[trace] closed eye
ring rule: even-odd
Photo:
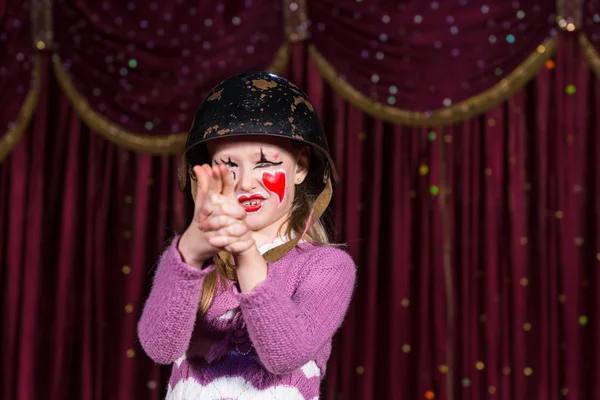
[[[268,167],[281,165],[283,163],[281,162],[272,162],[266,159],[265,155],[261,147],[260,154],[260,159],[256,164],[256,168],[263,168]]]
[[[221,163],[229,167],[238,167],[238,165],[230,160],[232,159],[230,158],[227,160],[220,159]],[[214,160],[215,164],[219,165],[219,164],[216,160],[215,162]]]
[[[237,167],[238,165],[231,161],[231,159],[230,157],[227,161],[220,159],[223,164],[230,168]],[[233,174],[232,175],[234,180],[236,179],[236,172],[232,170],[229,171]],[[213,163],[217,165],[220,165],[220,163],[215,160],[213,160]]]

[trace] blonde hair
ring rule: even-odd
[[[316,197],[312,193],[320,193],[319,185],[314,183],[322,180],[322,174],[320,179],[315,179],[315,174],[310,174],[309,170],[309,174],[303,183],[295,187],[295,194],[290,215],[279,229],[278,233],[281,234],[281,230],[285,225],[285,237],[291,238],[293,234],[297,234],[301,235],[305,230],[315,204]],[[202,318],[210,307],[216,293],[218,286],[225,287],[227,280],[237,280],[234,267],[233,268],[231,255],[227,253],[227,257],[222,258],[219,254],[214,257],[215,269],[209,272],[204,279],[202,293],[199,310],[199,314]],[[329,245],[330,243],[327,231],[321,219],[313,220],[310,227],[304,234],[303,239],[311,243],[318,245]]]

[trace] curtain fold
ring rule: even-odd
[[[175,157],[143,155],[119,148],[88,130],[48,73],[42,83],[42,95],[31,126],[10,156],[0,166],[2,200],[0,204],[0,257],[2,364],[0,392],[3,399],[50,399],[163,398],[167,370],[159,368],[146,358],[137,341],[136,324],[153,275],[153,267],[168,238],[185,226],[191,201],[177,190]],[[49,69],[49,61],[46,57],[42,62]]]
[[[359,111],[323,81],[303,42],[292,45],[288,76],[308,91],[325,125],[342,184],[337,188],[328,217],[336,240],[345,243],[359,266],[357,291],[344,325],[337,336],[322,393],[323,399],[431,398],[442,399],[529,399],[594,398],[600,386],[599,349],[595,341],[599,327],[600,197],[599,83],[585,63],[574,34],[560,37],[556,57],[541,70],[536,79],[501,105],[481,116],[446,128],[393,126]],[[89,129],[70,104],[52,74],[44,73],[40,100],[29,129],[0,167],[0,307],[2,370],[0,374],[0,397],[8,399],[98,399],[163,398],[169,369],[157,367],[146,357],[136,339],[135,327],[150,287],[158,255],[176,231],[183,232],[192,211],[190,196],[177,191],[176,156],[140,154],[118,147]],[[41,56],[46,73],[51,68],[48,55]]]
[[[592,355],[597,297],[594,288],[598,260],[597,159],[596,116],[597,82],[586,64],[575,34],[559,38],[557,56],[541,70],[537,78],[501,105],[474,119],[448,127],[414,128],[389,125],[364,115],[323,82],[311,60],[304,75],[291,76],[302,81],[316,100],[317,111],[323,116],[343,184],[335,196],[333,218],[338,240],[345,242],[359,265],[359,284],[356,297],[336,344],[329,375],[324,387],[324,398],[391,398],[433,396],[445,399],[477,399],[495,395],[505,399],[591,397],[599,371]],[[445,277],[444,255],[451,256],[451,277]],[[448,301],[454,309],[453,319],[448,320]],[[450,229],[449,239],[443,236],[444,225]],[[449,240],[451,248],[447,255],[444,246]]]
[[[29,124],[38,99],[40,77],[39,72],[42,68],[35,56],[31,41],[31,26],[29,12],[30,3],[26,1],[8,0],[1,0],[0,5],[0,19],[2,28],[0,30],[0,103],[2,107],[0,111],[0,163],[12,151],[26,130]]]
[[[134,150],[156,154],[175,153],[181,150],[185,140],[185,133],[189,126],[188,116],[214,85],[228,76],[250,69],[281,68],[278,58],[285,57],[281,2],[276,0],[258,0],[239,2],[215,2],[211,0],[195,0],[160,2],[130,1],[126,3],[116,1],[56,0],[54,10],[55,20],[61,22],[54,27],[57,49],[54,57],[55,71],[63,89],[83,120],[93,129],[115,143]]]
[[[394,123],[423,126],[455,123],[478,115],[499,104],[532,79],[554,50],[556,3],[551,1],[491,2],[448,1],[444,2],[398,2],[384,1],[375,3],[351,2],[340,0],[326,0],[310,3],[308,10],[313,25],[311,41],[314,45],[312,53],[323,75],[335,89],[354,105],[372,115]]]

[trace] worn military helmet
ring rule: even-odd
[[[266,72],[249,72],[228,78],[211,90],[196,112],[193,124],[188,136],[180,168],[179,182],[181,190],[185,190],[190,179],[195,180],[193,169],[194,165],[211,164],[206,143],[223,137],[248,136],[272,136],[285,138],[311,146],[309,173],[301,185],[304,191],[315,199],[304,231],[293,239],[268,251],[263,257],[270,262],[277,261],[299,242],[313,223],[319,219],[329,204],[332,194],[332,181],[336,184],[338,177],[328,147],[323,128],[313,106],[306,95],[295,85],[282,77]],[[195,198],[195,185],[192,185],[192,194]],[[220,255],[221,260],[230,259],[225,255]]]
[[[338,179],[321,122],[313,106],[307,96],[296,85],[277,75],[265,72],[249,72],[230,77],[219,84],[208,94],[197,111],[186,144],[179,176],[181,190],[186,190],[188,178],[195,179],[192,170],[194,165],[210,164],[206,142],[225,137],[256,135],[278,136],[309,145],[311,149],[311,162],[308,175],[317,183],[314,187],[317,195],[331,178],[335,184]]]

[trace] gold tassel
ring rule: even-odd
[[[52,7],[53,7],[52,0],[32,0],[31,5],[31,18],[32,38],[34,47],[41,51],[48,51],[52,49],[54,41]]]
[[[291,43],[305,40],[308,36],[308,21],[306,0],[283,0],[283,10],[286,36]]]

